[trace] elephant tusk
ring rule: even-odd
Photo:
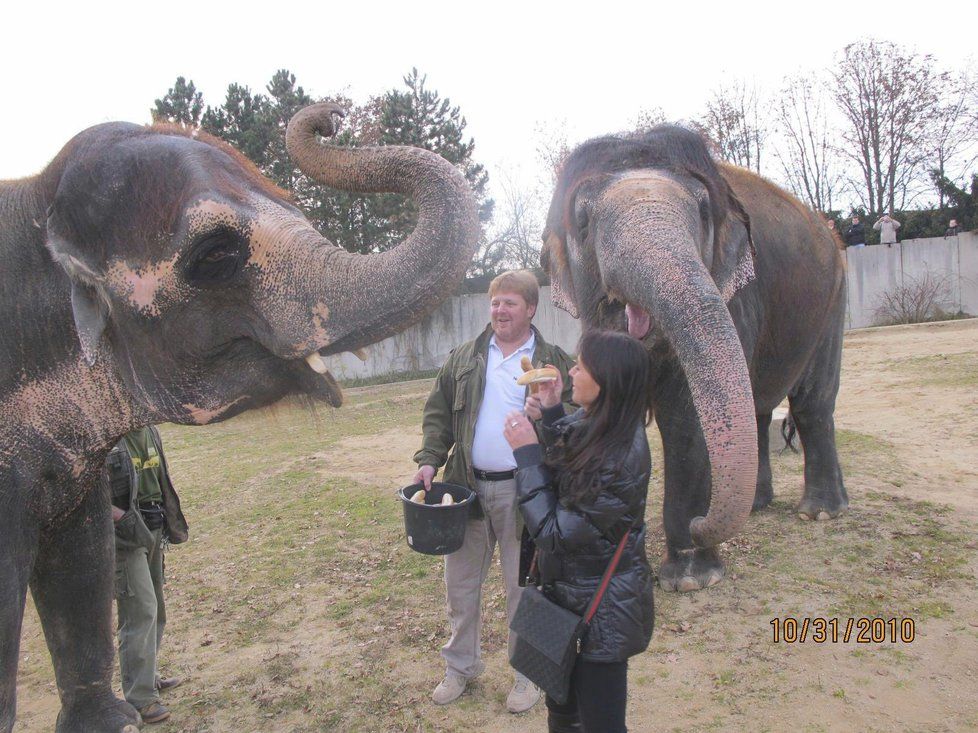
[[[328,370],[325,362],[318,352],[314,352],[305,357],[306,361],[313,370],[319,374],[325,374]]]

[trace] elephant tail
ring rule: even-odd
[[[796,442],[797,432],[796,425],[790,410],[782,422],[781,427],[781,434],[786,445],[778,452],[782,454],[785,450],[789,449],[796,454],[800,452]]]

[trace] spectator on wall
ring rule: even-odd
[[[853,216],[851,222],[846,232],[845,237],[846,247],[865,247],[865,233],[864,226],[861,224],[858,216]]]
[[[897,241],[896,232],[901,226],[900,222],[895,219],[888,213],[884,213],[877,221],[874,225],[874,230],[880,231],[880,243],[890,246]]]
[[[950,219],[949,224],[944,236],[945,238],[958,235],[960,230],[956,219]]]

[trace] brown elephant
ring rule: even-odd
[[[695,590],[719,581],[724,570],[716,546],[740,530],[751,510],[765,507],[773,499],[767,437],[773,409],[787,396],[805,451],[805,491],[798,513],[807,518],[836,517],[849,502],[836,453],[833,415],[839,383],[845,306],[844,264],[834,237],[815,214],[790,195],[750,171],[714,162],[700,135],[668,124],[641,135],[598,138],[572,151],[560,173],[548,216],[543,261],[551,276],[554,302],[591,327],[626,329],[647,345],[655,367],[655,414],[664,449],[664,524],[667,545],[658,579],[665,590]]]
[[[0,355],[0,731],[10,732],[14,722],[18,648],[27,589],[31,589],[53,660],[62,706],[56,730],[86,733],[137,729],[137,711],[113,695],[112,530],[107,489],[99,477],[106,454],[121,435],[150,423],[206,424],[298,393],[339,406],[342,397],[321,356],[358,349],[404,329],[430,312],[461,278],[477,244],[475,201],[461,173],[429,151],[400,147],[342,149],[321,143],[317,137],[332,135],[335,105],[318,105],[298,112],[288,128],[287,148],[302,169],[320,182],[349,191],[402,193],[413,197],[419,208],[418,226],[406,241],[390,252],[367,256],[351,255],[322,238],[289,200],[238,153],[216,139],[177,127],[108,123],[85,130],[70,141],[47,168],[35,177],[0,183],[0,252],[4,261]]]

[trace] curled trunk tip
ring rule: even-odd
[[[294,145],[298,138],[319,135],[325,138],[331,137],[337,132],[338,126],[334,117],[342,118],[346,116],[346,110],[336,103],[330,102],[323,102],[303,108],[293,115],[288,125],[286,133],[286,145],[291,155],[295,158]]]

